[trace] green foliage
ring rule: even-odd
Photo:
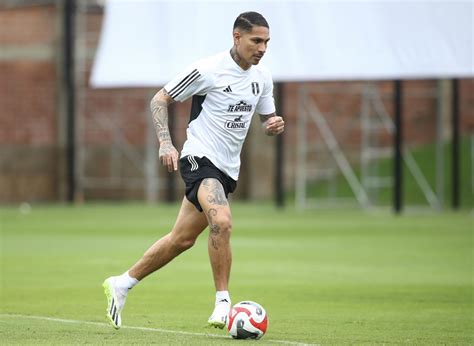
[[[387,213],[369,214],[353,211],[296,212],[291,210],[277,211],[270,206],[237,204],[233,206],[234,226],[232,239],[234,259],[231,281],[232,302],[249,299],[259,302],[267,309],[270,321],[268,333],[258,344],[272,344],[272,340],[324,344],[470,344],[474,343],[472,288],[472,217],[466,213],[414,214],[397,217]],[[208,329],[205,325],[214,300],[214,290],[207,252],[207,229],[194,247],[161,270],[147,278],[130,293],[122,318],[124,325],[163,329],[200,334],[188,335],[131,329],[116,330],[101,324],[76,324],[24,317],[28,315],[104,323],[106,301],[100,284],[107,276],[123,273],[156,240],[171,228],[177,212],[178,205],[153,207],[136,205],[39,206],[24,214],[13,208],[1,209],[1,261],[0,338],[4,344],[133,344],[219,344],[242,343],[230,339],[225,331]],[[211,333],[222,337],[200,335]]]
[[[464,137],[461,141],[461,159],[460,200],[462,209],[470,209],[474,206],[472,186],[472,170],[471,147],[470,138]],[[410,150],[421,171],[425,177],[432,190],[436,193],[436,149],[435,145],[429,145]],[[405,163],[403,166],[403,197],[405,206],[416,206],[421,205],[428,206],[428,202],[422,191]],[[447,142],[444,146],[444,208],[450,209],[452,201],[452,144]],[[311,184],[307,195],[313,198],[323,199],[330,195],[330,188],[327,182],[318,182]],[[341,174],[334,181],[337,191],[335,196],[340,197],[355,197],[347,182]],[[377,205],[385,206],[389,206],[393,204],[393,187],[381,188],[377,198]],[[391,177],[393,174],[393,159],[386,159],[380,161],[378,168],[379,177]],[[359,179],[361,174],[359,168],[355,172]]]

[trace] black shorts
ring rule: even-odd
[[[206,178],[214,178],[220,181],[224,189],[226,199],[228,194],[233,192],[236,188],[237,182],[220,170],[205,156],[201,158],[194,156],[185,156],[179,160],[179,166],[181,175],[185,183],[185,194],[187,199],[196,206],[197,209],[201,212],[203,211],[197,196],[199,187],[202,180]]]

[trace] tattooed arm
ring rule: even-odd
[[[150,104],[154,125],[159,142],[159,156],[160,160],[164,166],[167,166],[169,172],[176,171],[178,167],[178,152],[172,143],[168,125],[168,105],[172,103],[173,99],[168,94],[165,89],[161,89],[152,99]]]
[[[260,115],[260,119],[262,123],[262,127],[264,131],[268,136],[272,136],[280,134],[284,131],[284,121],[282,117],[278,116],[277,117],[275,113],[271,113],[271,114],[264,115]]]

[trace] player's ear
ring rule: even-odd
[[[238,30],[234,30],[233,33],[234,45],[238,45],[240,42],[241,34]]]

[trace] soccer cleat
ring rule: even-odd
[[[226,300],[222,300],[224,301],[221,301],[216,304],[213,312],[208,320],[208,324],[211,326],[222,329],[224,328],[227,322],[228,317],[231,307],[231,303]]]
[[[115,277],[110,277],[105,280],[103,284],[104,292],[107,298],[108,303],[106,311],[107,313],[107,317],[110,322],[115,329],[119,329],[121,326],[121,312],[125,304],[127,293],[123,294],[116,288],[115,283]]]

